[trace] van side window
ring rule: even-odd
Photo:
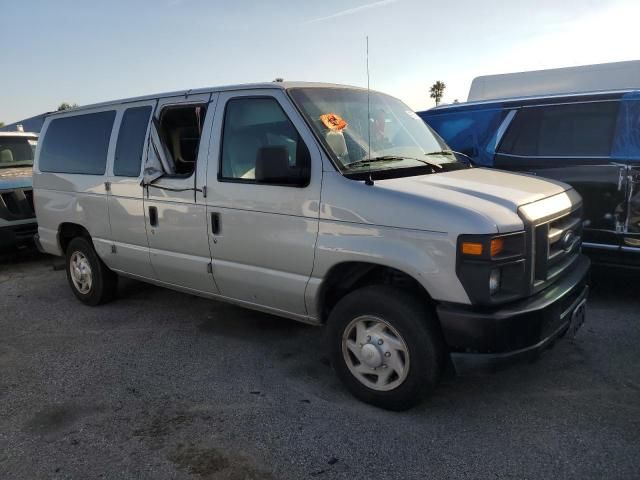
[[[113,168],[115,176],[134,177],[138,177],[140,173],[142,161],[142,156],[146,134],[150,116],[152,110],[151,106],[143,106],[129,108],[125,111],[120,125]]]
[[[237,98],[227,102],[224,121],[222,145],[220,179],[224,179],[255,183],[294,184],[301,187],[308,182],[310,159],[309,151],[294,126],[276,100],[272,98]],[[274,170],[278,170],[283,178],[288,177],[286,182],[278,182],[275,175],[273,181],[256,179],[256,167],[259,154],[267,163],[271,162]],[[275,166],[280,161],[285,165]],[[292,176],[298,178],[291,181]],[[264,170],[271,170],[270,166]]]
[[[45,133],[39,160],[39,171],[46,172],[103,175],[105,171],[109,144],[116,112],[111,110],[102,112],[76,115],[52,120]]]
[[[173,160],[176,176],[183,177],[188,177],[192,175],[195,168],[206,110],[206,104],[186,105],[165,107],[160,116],[160,132],[162,140]]]
[[[500,146],[498,152],[527,156],[609,156],[617,118],[618,102],[595,102],[523,108],[519,111]]]

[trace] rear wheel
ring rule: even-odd
[[[443,342],[433,314],[429,308],[415,296],[396,288],[385,286],[368,286],[355,291],[342,298],[331,312],[328,323],[328,333],[331,360],[338,376],[353,395],[365,402],[390,410],[404,410],[413,406],[434,389],[440,377],[443,366]]]
[[[83,237],[75,237],[69,244],[66,251],[66,267],[67,277],[72,290],[76,297],[85,304],[94,306],[110,301],[115,295],[117,284],[117,275],[109,269],[98,256],[89,240]]]

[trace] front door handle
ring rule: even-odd
[[[158,218],[157,207],[153,206],[149,206],[149,222],[151,226],[156,227],[157,227],[158,223]]]
[[[220,215],[218,212],[215,212],[211,213],[211,226],[212,234],[217,235],[220,233]]]

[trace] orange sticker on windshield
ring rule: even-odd
[[[338,115],[333,113],[330,113],[319,116],[324,125],[329,129],[333,131],[340,131],[347,127],[347,122]]]

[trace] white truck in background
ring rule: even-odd
[[[608,90],[621,90],[636,89],[640,84],[640,60],[629,61],[541,70],[501,74],[478,76],[472,82],[467,101],[470,102],[521,97],[592,92]]]

